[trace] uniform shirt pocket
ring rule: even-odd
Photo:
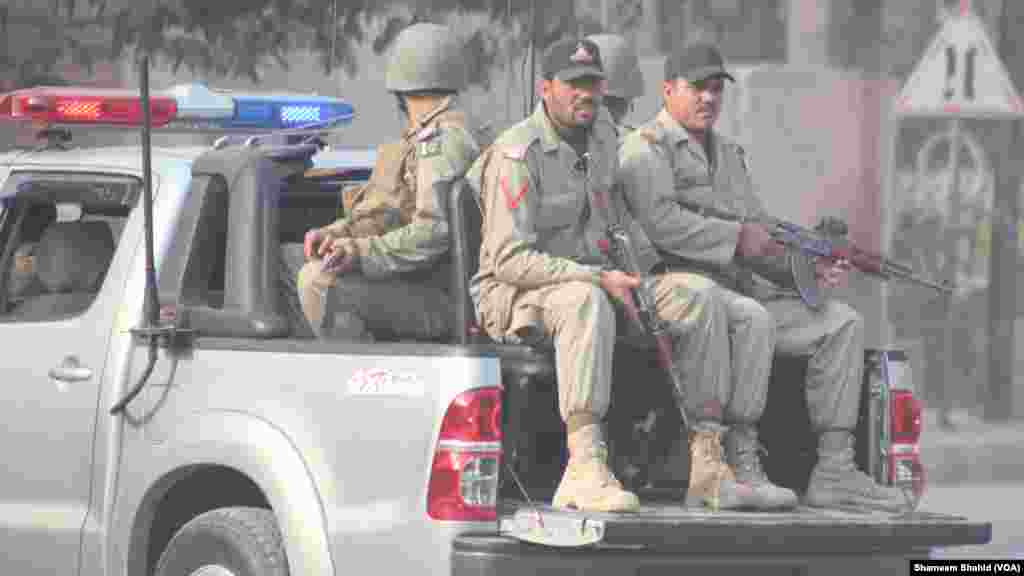
[[[579,223],[582,198],[577,194],[570,192],[562,192],[557,195],[547,196],[543,198],[539,205],[535,220],[535,227],[541,249],[555,256],[575,259],[578,255],[578,233],[577,228]]]
[[[580,206],[582,199],[579,194],[571,192],[560,192],[557,194],[547,195],[542,198],[537,210],[535,221],[535,227],[539,233],[549,233],[572,227],[578,222],[580,214]]]
[[[678,190],[687,190],[692,188],[711,187],[711,180],[707,175],[701,174],[695,174],[689,170],[679,169],[674,176],[674,187]]]
[[[674,190],[678,199],[705,205],[707,205],[715,200],[712,193],[713,188],[711,179],[705,174],[696,174],[691,171],[683,169],[679,169],[675,171],[674,180]]]

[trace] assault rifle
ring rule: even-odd
[[[814,230],[768,216],[764,216],[756,220],[764,226],[775,241],[787,248],[787,257],[793,279],[802,300],[811,308],[820,309],[825,300],[818,287],[814,261],[821,257],[832,261],[845,260],[861,273],[884,280],[895,279],[931,288],[947,295],[953,294],[954,286],[948,282],[938,282],[922,277],[909,266],[898,263],[883,255],[862,249],[852,244],[847,237],[847,226],[842,220],[835,218],[824,218]],[[742,221],[741,217],[733,213],[707,206],[683,201],[681,205],[686,209],[704,216],[733,221]]]
[[[660,367],[667,372],[670,377],[674,393],[680,401],[683,389],[679,374],[674,364],[672,340],[668,328],[668,323],[658,317],[652,286],[653,278],[641,271],[629,232],[619,224],[612,224],[606,231],[607,242],[600,243],[600,248],[618,269],[640,279],[640,286],[631,290],[631,295],[635,304],[637,319],[645,332],[654,338],[657,348],[657,356]],[[683,403],[679,402],[680,412],[684,429],[689,429]]]

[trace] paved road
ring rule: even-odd
[[[919,508],[926,511],[953,514],[976,520],[990,521],[993,525],[991,542],[987,546],[954,548],[936,552],[935,556],[942,557],[999,559],[1004,558],[1024,558],[1024,483],[1002,484],[969,484],[957,486],[935,485],[928,487]]]

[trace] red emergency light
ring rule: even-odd
[[[141,96],[130,90],[54,87],[38,87],[16,91],[0,96],[0,119],[23,120],[43,124],[57,124],[141,126],[144,121]],[[177,103],[175,97],[159,96],[150,96],[151,122],[153,126],[162,126],[174,119],[177,112]]]

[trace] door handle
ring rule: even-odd
[[[49,376],[53,379],[65,382],[75,382],[87,380],[91,378],[93,373],[91,369],[80,364],[79,360],[74,356],[67,356],[60,365],[49,370]]]

